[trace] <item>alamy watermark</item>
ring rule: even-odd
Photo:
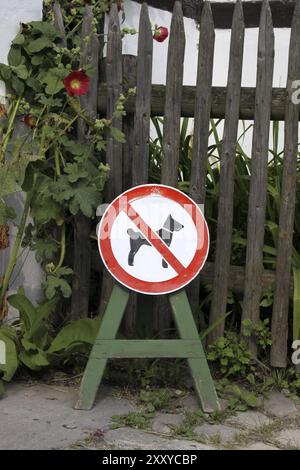
[[[291,99],[292,103],[296,105],[300,104],[300,80],[294,80],[293,82],[292,80],[291,86],[292,90],[294,90],[291,95]]]
[[[2,340],[0,340],[0,365],[6,365],[6,343]]]
[[[292,348],[294,351],[291,358],[294,365],[299,365],[300,363],[300,340],[294,340],[292,344]]]

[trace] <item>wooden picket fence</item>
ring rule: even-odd
[[[163,157],[160,183],[177,187],[177,171],[179,160],[180,118],[186,116],[194,118],[194,124],[191,177],[189,193],[195,202],[205,204],[205,185],[207,170],[210,118],[224,118],[224,130],[222,143],[215,264],[208,263],[199,277],[189,288],[188,293],[193,309],[199,305],[200,282],[213,285],[210,315],[210,325],[225,314],[229,288],[237,284],[237,289],[244,292],[242,319],[259,320],[261,296],[264,288],[275,283],[274,301],[272,317],[272,341],[271,362],[274,367],[284,367],[287,362],[288,315],[291,284],[291,262],[295,201],[299,106],[292,103],[293,81],[300,78],[300,0],[296,2],[291,29],[287,89],[272,89],[274,57],[274,37],[271,11],[268,1],[263,1],[260,16],[256,88],[241,88],[245,26],[241,1],[235,3],[232,24],[227,87],[212,87],[215,33],[210,3],[205,1],[200,20],[197,83],[195,87],[182,86],[185,48],[185,34],[181,1],[175,2],[170,31],[168,52],[166,85],[152,85],[153,36],[146,2],[141,7],[137,57],[122,55],[122,38],[117,8],[113,7],[110,12],[107,43],[107,55],[100,73],[98,91],[98,114],[111,118],[116,103],[124,87],[136,86],[136,96],[128,101],[126,118],[114,122],[114,126],[123,130],[126,136],[126,143],[122,144],[109,137],[106,157],[111,169],[106,195],[107,202],[129,187],[148,183],[150,116],[163,116]],[[239,119],[254,119],[250,192],[248,207],[248,226],[245,268],[230,266],[233,223],[235,159]],[[272,273],[263,269],[263,251],[265,227],[269,130],[272,119],[285,121],[283,170],[276,273]],[[75,267],[75,273],[84,286],[75,298],[75,306],[82,305],[82,299],[88,298],[86,277],[90,267],[85,260],[86,255],[81,233],[75,244],[79,251],[80,266]],[[167,302],[159,298],[151,306],[151,314],[143,315],[143,323],[154,322],[158,331],[170,328]],[[138,311],[139,296],[133,295],[126,316],[126,331],[134,331],[135,320],[141,321]],[[106,306],[112,287],[112,279],[103,271],[100,311]],[[209,334],[209,343],[224,333],[224,320]],[[84,231],[87,223],[80,218],[77,231]],[[250,340],[249,346],[255,355],[256,349],[255,340]],[[97,59],[91,50],[89,58],[97,62],[102,50],[101,46]],[[95,104],[95,87],[88,99]],[[143,311],[148,300],[143,298]]]

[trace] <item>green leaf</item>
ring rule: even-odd
[[[40,350],[36,351],[22,351],[19,356],[21,362],[27,367],[32,370],[39,370],[43,367],[47,366],[50,364],[47,358],[47,354]]]
[[[20,317],[25,327],[25,331],[30,331],[36,319],[37,314],[35,309],[33,305],[29,299],[25,296],[23,291],[19,290],[17,294],[12,295],[8,297],[8,301],[10,305],[18,310],[20,314]]]
[[[22,33],[18,33],[17,35],[12,42],[12,45],[23,45],[25,41],[25,38],[23,34]]]
[[[24,93],[25,87],[25,85],[23,81],[16,76],[15,75],[12,77],[12,81],[11,84],[13,89],[14,89],[18,96],[20,96]]]
[[[45,49],[46,48],[53,47],[53,41],[52,41],[48,38],[43,36],[30,42],[26,47],[26,51],[30,54],[34,54],[39,52]]]
[[[12,66],[16,67],[20,65],[22,60],[22,56],[20,48],[12,46],[8,54],[8,63],[11,67]]]
[[[28,71],[25,65],[21,65],[14,67],[12,65],[12,69],[15,73],[20,79],[25,80],[28,78]]]
[[[52,41],[57,38],[61,37],[61,33],[57,30],[53,24],[47,21],[33,21],[28,24],[32,27],[32,32],[35,33],[37,32],[42,34],[43,36],[48,38],[52,40]]]
[[[69,174],[68,175],[68,179],[70,183],[74,183],[78,181],[78,179],[87,177],[88,175],[87,169],[82,165],[78,163],[67,163],[64,169],[65,173]]]
[[[6,82],[11,79],[12,74],[11,69],[8,65],[4,64],[0,64],[0,76],[2,80]]]
[[[100,318],[93,319],[83,319],[75,321],[61,330],[52,343],[50,347],[47,352],[50,353],[66,352],[82,343],[93,345],[95,341],[99,328]]]
[[[117,142],[122,143],[126,143],[126,139],[124,133],[120,130],[114,127],[111,127],[110,129],[111,135]]]
[[[46,297],[50,300],[54,298],[54,297],[57,293],[57,290],[61,292],[64,298],[68,298],[72,295],[72,290],[70,286],[66,280],[55,276],[53,275],[49,275],[44,283]]]

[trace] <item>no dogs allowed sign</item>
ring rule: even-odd
[[[151,184],[147,184],[130,189],[119,196],[108,206],[102,218],[98,231],[99,250],[104,264],[116,280],[128,288],[141,293],[154,295],[170,293],[182,288],[192,281],[200,271],[205,262],[209,248],[209,234],[206,222],[200,209],[195,202],[182,192],[169,186]]]

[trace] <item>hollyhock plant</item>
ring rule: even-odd
[[[73,71],[63,80],[64,86],[67,92],[70,96],[79,96],[84,95],[88,92],[90,84],[90,79],[86,74],[84,70],[80,69],[81,70]]]
[[[35,128],[37,121],[35,117],[28,114],[29,115],[24,116],[21,120],[23,123],[32,129]]]
[[[158,42],[164,42],[167,38],[169,34],[168,28],[167,28],[163,26],[157,26],[156,24],[153,36],[154,40],[155,40]]]

